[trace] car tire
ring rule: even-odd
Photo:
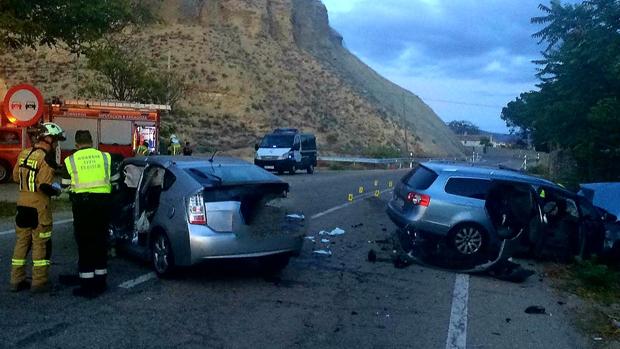
[[[12,174],[11,171],[12,173],[10,166],[4,161],[0,161],[0,183],[4,183],[8,181]]]
[[[153,268],[158,276],[162,278],[166,278],[172,276],[175,270],[174,257],[171,244],[167,236],[163,231],[155,235],[152,242],[151,257]]]
[[[313,165],[309,165],[307,169],[307,173],[309,174],[313,174],[314,172],[314,167]]]
[[[290,254],[280,254],[278,255],[268,256],[263,258],[261,262],[262,268],[266,274],[277,274],[281,272],[288,264],[290,260]]]
[[[483,254],[487,244],[487,239],[488,235],[485,229],[479,225],[474,223],[464,223],[453,228],[448,235],[449,241],[448,241],[453,250],[458,256],[467,258],[476,259]]]

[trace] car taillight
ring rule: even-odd
[[[428,207],[430,203],[430,196],[425,194],[421,194],[413,192],[409,192],[407,195],[407,201],[413,203],[414,205],[418,205],[426,207]]]
[[[207,223],[206,207],[205,207],[203,198],[202,193],[193,195],[189,198],[188,205],[188,216],[190,224],[200,224],[202,225]]]

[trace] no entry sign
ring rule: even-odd
[[[5,116],[10,122],[19,126],[31,126],[38,122],[44,111],[44,102],[43,97],[39,90],[33,86],[26,84],[21,84],[10,88],[4,99],[2,107]]]

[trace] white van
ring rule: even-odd
[[[278,128],[271,133],[264,136],[261,142],[255,146],[256,152],[254,164],[267,170],[277,171],[281,175],[285,170],[292,174],[299,170],[306,170],[308,174],[312,174],[317,163],[317,155],[316,138],[314,135],[301,133],[297,129],[287,128]]]

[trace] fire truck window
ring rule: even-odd
[[[56,117],[53,121],[60,125],[63,129],[65,131],[66,141],[60,142],[61,148],[67,150],[71,149],[75,149],[75,134],[77,130],[89,130],[93,139],[93,144],[99,144],[98,133],[98,120],[96,119],[75,118],[65,117]]]
[[[0,145],[16,145],[20,144],[19,136],[18,132],[14,131],[7,131],[3,130],[1,131],[0,132]]]
[[[100,143],[105,144],[131,145],[132,141],[132,136],[131,132],[132,122],[123,120],[101,120],[100,126],[101,130],[101,139]]]

